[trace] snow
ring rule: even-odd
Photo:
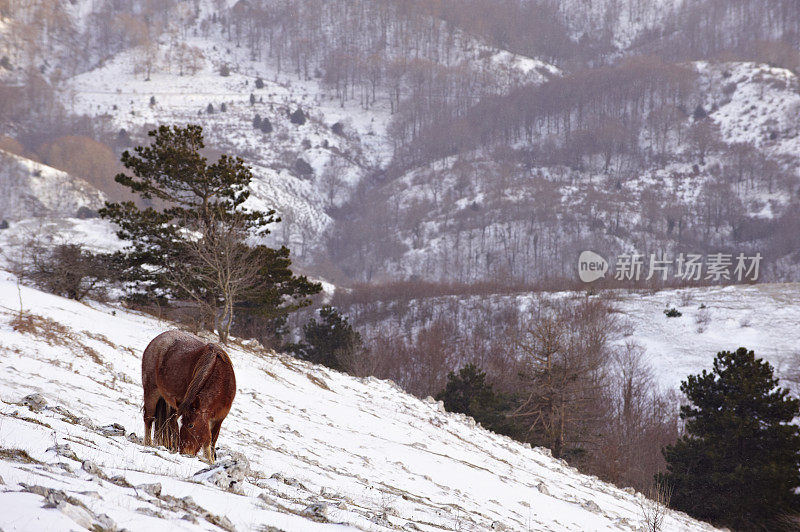
[[[711,367],[712,359],[722,350],[733,351],[740,347],[747,347],[776,367],[779,377],[795,371],[800,351],[800,332],[796,326],[800,321],[800,283],[776,283],[744,286],[711,287],[661,291],[653,294],[630,293],[620,295],[614,305],[631,324],[633,333],[621,341],[634,341],[646,349],[646,357],[660,384],[666,388],[675,388],[689,375]],[[662,313],[668,307],[674,307],[682,313],[682,317],[668,318]],[[703,309],[709,314],[710,322],[704,326],[696,320]]]
[[[485,431],[463,416],[445,413],[437,402],[410,397],[389,381],[357,379],[236,341],[228,347],[237,375],[238,394],[220,435],[218,461],[248,459],[251,471],[236,494],[193,475],[205,467],[199,458],[182,456],[138,444],[131,433],[142,433],[139,371],[141,352],[151,338],[174,325],[123,308],[67,300],[16,284],[12,276],[4,275],[0,282],[0,477],[0,527],[4,530],[67,529],[82,521],[112,523],[130,530],[211,530],[211,521],[243,531],[273,527],[283,530],[632,530],[641,525],[640,498],[580,473],[545,452]],[[664,530],[711,530],[681,514],[669,512]],[[41,410],[20,403],[30,393],[40,393],[48,404]],[[20,298],[29,327],[12,327],[20,311]],[[56,508],[42,507],[43,495],[57,502]],[[144,485],[160,482],[161,494]],[[115,422],[125,431],[104,429]]]

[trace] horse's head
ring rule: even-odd
[[[194,455],[202,448],[208,446],[211,442],[211,433],[209,423],[209,413],[194,409],[189,408],[183,415],[179,436],[180,453]]]

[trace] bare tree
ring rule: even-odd
[[[561,457],[573,446],[589,443],[585,428],[603,415],[595,408],[602,403],[604,385],[602,372],[612,321],[607,309],[601,303],[588,301],[573,307],[564,306],[532,322],[517,339],[518,352],[528,361],[528,367],[522,381],[523,401],[511,416],[520,419],[528,425],[530,434],[541,433],[554,456]]]
[[[639,500],[639,504],[643,521],[644,527],[647,532],[661,532],[664,520],[668,511],[672,493],[671,487],[662,482],[656,482],[648,491],[647,497]]]
[[[223,343],[227,342],[233,321],[235,304],[246,294],[259,289],[259,283],[264,282],[261,272],[263,265],[260,259],[262,249],[245,244],[248,237],[246,230],[247,225],[243,217],[236,217],[223,223],[212,220],[206,233],[198,238],[190,241],[187,246],[185,260],[171,275],[173,282],[185,291],[198,305],[204,314],[213,321],[214,327]]]

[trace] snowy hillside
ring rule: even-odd
[[[17,220],[34,216],[74,216],[81,207],[96,209],[103,205],[104,195],[83,180],[67,173],[29,159],[0,150],[0,189],[4,190],[0,198],[0,218],[8,220]]]
[[[140,445],[140,354],[150,339],[172,325],[117,308],[77,303],[23,287],[19,292],[12,278],[0,280],[0,399],[0,507],[0,526],[4,531],[89,528],[141,530],[331,530],[635,530],[641,523],[640,498],[576,472],[541,449],[533,449],[484,431],[462,416],[444,413],[438,404],[409,397],[390,382],[373,379],[360,380],[242,345],[228,348],[237,372],[238,394],[221,433],[217,468],[203,473],[203,461]],[[707,530],[711,527],[670,512],[664,530]]]
[[[786,283],[670,290],[648,295],[636,293],[622,295],[614,305],[630,322],[630,335],[623,341],[634,341],[646,349],[647,359],[663,386],[675,387],[691,373],[710,368],[714,356],[721,350],[732,351],[742,346],[755,351],[756,355],[770,362],[777,370],[779,378],[796,376],[800,352],[800,284]],[[666,318],[663,311],[673,306],[683,314],[677,318]]]

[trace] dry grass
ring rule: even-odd
[[[330,391],[330,389],[325,382],[321,379],[307,372],[307,376],[310,381],[321,388],[325,390]]]
[[[17,332],[28,334],[44,339],[48,344],[64,346],[70,345],[74,340],[71,338],[70,329],[48,318],[34,314],[28,313],[15,316],[10,323],[13,329]]]
[[[29,464],[42,464],[42,462],[31,457],[25,450],[19,449],[0,448],[0,459]]]
[[[97,350],[80,342],[80,337],[71,329],[49,318],[30,313],[15,315],[10,324],[15,331],[42,339],[50,345],[67,347],[75,352],[73,348],[79,348],[78,354],[87,357],[100,366],[108,367]],[[84,331],[87,336],[91,338],[113,346],[112,342],[102,335],[93,335]]]

